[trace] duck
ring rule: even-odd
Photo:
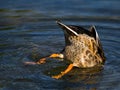
[[[100,41],[100,39],[96,29],[95,26],[91,26],[88,30],[80,26],[74,25],[66,25],[64,24],[60,21],[56,21],[56,22],[60,27],[63,30],[64,34],[65,42],[65,46],[61,52],[59,53],[54,53],[46,57],[42,58],[36,62],[34,63],[37,64],[41,64],[46,63],[46,59],[51,58],[60,58],[65,59],[63,60],[69,64],[66,69],[59,74],[57,75],[52,76],[52,78],[58,79],[60,78],[71,71],[74,68],[72,67],[83,68],[89,68],[99,66],[103,66],[105,62],[105,57],[102,45]]]

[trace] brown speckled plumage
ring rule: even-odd
[[[91,30],[87,30],[81,27],[77,26],[71,26],[65,25],[60,22],[57,23],[61,26],[64,32],[65,38],[65,44],[66,42],[65,47],[63,53],[64,57],[66,61],[70,61],[71,64],[72,62],[74,66],[84,68],[90,67],[103,65],[103,64],[105,60],[104,54],[99,38],[94,26],[89,29]]]

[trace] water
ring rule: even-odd
[[[15,0],[17,1],[9,0],[4,0],[0,2],[0,90],[119,90],[120,88],[120,51],[119,53],[120,47],[120,30],[119,32],[120,26],[120,0],[85,0],[87,1],[81,0],[43,0]],[[23,62],[30,61],[36,61],[40,58],[55,52],[58,52],[62,50],[64,46],[64,38],[62,30],[58,26],[55,22],[56,20],[60,20],[65,23],[75,25],[80,25],[88,29],[91,25],[95,25],[96,27],[102,42],[106,57],[106,61],[104,69],[79,69],[75,68],[68,74],[62,78],[58,80],[52,79],[51,76],[64,70],[67,65],[63,62],[59,60],[53,59],[48,60],[47,64],[41,65],[24,65]]]

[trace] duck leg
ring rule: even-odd
[[[59,58],[63,59],[64,58],[63,54],[59,53],[61,54],[55,53],[51,54],[50,56],[42,58],[35,63],[40,64],[46,63],[46,59],[51,58]]]
[[[60,53],[58,54],[59,53],[55,53],[51,54],[51,55],[40,59],[36,62],[25,62],[25,64],[33,65],[38,64],[43,64],[47,62],[45,61],[49,58],[59,58],[63,59],[64,57],[64,55]]]
[[[59,79],[60,78],[72,70],[73,66],[74,68],[73,64],[71,64],[67,67],[68,68],[59,74],[54,76],[52,76],[52,78]]]

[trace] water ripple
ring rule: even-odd
[[[19,90],[25,89],[33,90],[56,89],[60,90],[64,89],[68,89],[95,90],[104,90],[109,89],[118,90],[120,87],[120,69],[119,71],[120,65],[120,45],[119,47],[120,41],[119,37],[120,35],[120,12],[119,14],[120,9],[119,0],[107,1],[109,0],[88,0],[85,2],[82,0],[70,0],[69,2],[66,0],[58,0],[54,1],[42,0],[44,1],[38,0],[31,0],[27,1],[23,0],[18,0],[14,1],[8,0],[3,0],[0,4],[0,73],[0,89]],[[48,55],[52,53],[61,51],[64,46],[64,35],[62,31],[59,27],[55,22],[56,20],[60,20],[66,24],[71,25],[80,25],[88,29],[91,25],[95,25],[100,37],[105,53],[106,58],[106,62],[103,70],[98,70],[99,72],[94,73],[90,70],[75,69],[63,78],[59,80],[53,79],[49,76],[56,72],[61,72],[61,70],[66,64],[61,63],[61,61],[49,60],[46,64],[42,65],[28,66],[24,65],[23,62],[28,61],[37,61],[41,57]],[[47,74],[43,73],[46,72]]]

